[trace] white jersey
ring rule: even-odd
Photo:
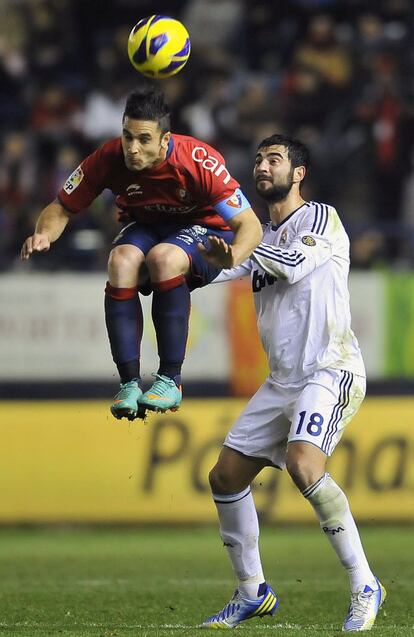
[[[250,274],[259,330],[263,346],[268,358],[271,376],[280,383],[290,383],[299,381],[319,370],[329,368],[345,370],[361,376],[365,375],[364,364],[357,340],[351,328],[348,285],[349,260],[349,239],[335,209],[327,204],[308,202],[293,212],[277,227],[270,223],[265,226],[263,239],[250,258],[235,268],[222,271],[214,283],[239,278]]]

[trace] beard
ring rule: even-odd
[[[272,187],[262,190],[258,188],[258,182],[256,182],[256,190],[259,196],[269,203],[277,203],[285,199],[289,194],[293,185],[293,169],[289,175],[288,175],[286,183],[273,185]]]

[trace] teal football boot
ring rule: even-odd
[[[158,412],[164,412],[168,410],[175,411],[179,409],[182,399],[182,394],[181,385],[179,388],[173,379],[159,374],[154,374],[156,379],[152,386],[144,393],[142,395],[139,401],[140,405],[147,409]]]
[[[118,419],[125,417],[133,421],[137,416],[139,408],[139,404],[138,402],[143,393],[141,388],[139,379],[134,379],[126,383],[120,384],[120,390],[116,395],[110,409],[113,416]]]

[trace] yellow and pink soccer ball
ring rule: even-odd
[[[128,56],[133,66],[141,73],[147,77],[159,79],[170,77],[180,72],[187,62],[190,55],[191,46],[188,31],[181,22],[171,17],[159,15],[153,15],[142,19],[136,24],[129,35],[128,44]]]

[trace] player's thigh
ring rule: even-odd
[[[153,246],[159,243],[162,239],[162,237],[157,229],[151,224],[141,224],[137,222],[132,222],[122,228],[113,241],[113,247],[117,247],[125,245],[131,245],[135,247],[146,256]]]
[[[164,281],[183,274],[184,275],[188,273],[190,269],[190,259],[187,253],[182,247],[164,241],[151,248],[146,257],[146,263],[152,282]]]
[[[201,225],[195,224],[195,225],[184,227],[163,240],[179,247],[187,254],[188,260],[188,269],[186,276],[190,290],[205,286],[218,276],[221,270],[209,264],[202,256],[197,247],[198,243],[202,243],[208,247],[207,237],[213,235],[222,238],[228,243],[232,242],[234,235],[233,231],[228,231],[208,228]]]
[[[357,412],[365,396],[366,384],[365,378],[344,370],[327,369],[316,372],[309,380],[295,402],[294,408],[292,412],[292,422],[289,437],[289,443],[295,441],[306,441],[316,446],[327,456],[331,455],[341,437],[346,426]]]
[[[290,423],[285,414],[285,405],[286,397],[277,385],[268,378],[251,399],[227,435],[224,444],[244,455],[249,457],[265,459],[268,465],[272,465],[281,468],[285,466],[286,449]]]
[[[110,253],[108,261],[108,276],[110,284],[117,287],[130,287],[140,284],[148,279],[148,273],[145,264],[145,255],[158,239],[156,235],[149,227],[141,226],[134,221],[122,229],[113,242],[113,247]]]

